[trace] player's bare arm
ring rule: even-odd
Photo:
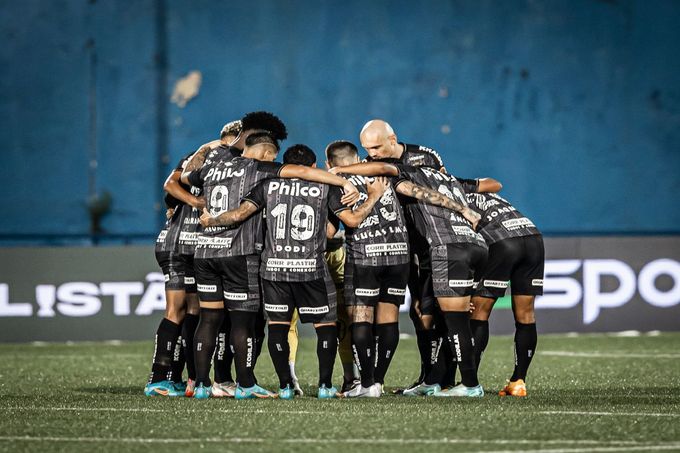
[[[400,194],[418,199],[430,204],[443,207],[450,210],[458,212],[466,218],[472,225],[475,230],[481,217],[478,213],[437,191],[421,186],[417,185],[410,181],[403,181],[396,187],[396,191]]]
[[[500,182],[492,178],[480,178],[478,181],[478,187],[477,191],[480,193],[495,193],[500,192],[503,186]]]
[[[338,173],[344,173],[365,176],[398,176],[399,172],[398,168],[394,165],[388,163],[375,161],[377,162],[367,162],[354,164],[346,166],[332,168],[330,172],[337,174]]]
[[[203,227],[220,226],[232,226],[236,224],[241,223],[258,211],[257,206],[251,202],[246,200],[241,203],[238,208],[222,213],[218,216],[214,218],[204,207],[200,220]]]
[[[341,200],[343,204],[350,206],[358,201],[360,194],[354,185],[346,179],[326,171],[310,167],[299,165],[284,165],[278,176],[285,178],[294,178],[303,179],[311,182],[315,182],[342,187],[344,194]]]
[[[201,197],[196,197],[182,187],[180,183],[180,179],[182,172],[178,171],[173,171],[166,180],[163,187],[165,191],[177,199],[190,206],[200,209],[205,208],[205,200]]]
[[[345,210],[338,213],[337,215],[340,219],[347,227],[354,228],[358,227],[365,219],[372,210],[376,203],[382,196],[389,186],[389,183],[385,177],[377,177],[371,182],[367,182],[368,199],[354,210]]]
[[[205,144],[199,148],[194,155],[190,158],[185,167],[180,177],[180,181],[186,184],[190,184],[189,183],[188,179],[191,172],[199,170],[203,165],[207,153],[212,150],[212,146],[209,144]]]

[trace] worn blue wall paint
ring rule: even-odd
[[[390,120],[400,139],[438,148],[452,173],[465,176],[491,175],[505,182],[504,194],[548,233],[680,231],[680,208],[675,195],[680,189],[680,34],[680,3],[663,1],[463,2],[430,2],[419,8],[411,2],[260,2],[257,9],[236,2],[72,1],[54,2],[2,2],[1,31],[6,43],[0,51],[0,139],[3,161],[0,176],[10,183],[10,199],[0,224],[0,233],[87,233],[89,224],[84,204],[88,194],[89,112],[89,51],[96,50],[97,152],[96,190],[109,190],[114,197],[113,211],[105,218],[104,229],[115,234],[154,234],[160,221],[158,176],[169,172],[180,156],[216,136],[222,125],[250,110],[265,109],[278,113],[287,122],[291,136],[285,145],[304,141],[320,153],[332,138],[357,139],[362,123],[375,116]],[[204,76],[200,94],[184,108],[168,104],[168,160],[158,159],[158,109],[156,98],[158,39],[154,19],[157,7],[166,5],[168,94],[177,80],[196,69]],[[32,206],[51,219],[36,223],[24,207]]]

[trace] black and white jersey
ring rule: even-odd
[[[402,264],[409,262],[409,251],[407,227],[401,206],[391,185],[376,203],[369,214],[363,222],[355,228],[346,227],[347,258],[358,265],[367,266],[388,266]],[[360,193],[359,201],[351,209],[356,209],[368,199],[367,182],[372,179],[356,175],[342,175],[341,175],[353,183]]]
[[[265,222],[266,228],[264,249],[261,258],[261,278],[271,281],[298,282],[316,280],[328,275],[324,254],[326,247],[326,227],[329,209],[335,214],[348,208],[341,203],[342,190],[338,187],[295,179],[283,179],[277,178],[260,182],[243,199],[255,204],[257,208],[265,210]]]
[[[410,213],[414,226],[422,237],[426,238],[431,247],[454,243],[472,243],[486,247],[483,237],[473,230],[470,223],[459,213],[412,198],[404,197],[404,206]],[[398,165],[399,175],[394,185],[397,187],[405,181],[410,181],[415,184],[435,190],[462,205],[467,206],[464,190],[455,177],[441,173],[433,168]]]
[[[183,225],[183,220],[186,214],[186,208],[192,209],[168,193],[166,193],[164,199],[165,204],[167,209],[174,209],[173,217],[166,220],[164,227],[157,238],[155,250],[161,252],[169,252],[186,253],[180,249],[179,243]],[[172,172],[182,171],[182,170],[193,153],[190,153],[182,158]],[[180,186],[186,191],[196,195],[195,189],[185,184],[180,181]],[[193,255],[193,246],[190,252]]]
[[[424,166],[434,168],[438,170],[445,166],[438,152],[431,148],[419,145],[400,143],[405,148],[400,158],[398,159],[399,163],[410,166],[419,167]],[[365,161],[371,161],[375,160],[368,156]]]
[[[181,215],[181,229],[178,240],[178,253],[190,255],[194,255],[195,249],[197,245],[199,233],[203,230],[200,224],[200,217],[201,213],[199,209],[188,205],[183,205]],[[228,161],[240,155],[241,151],[237,148],[221,145],[208,152],[204,161],[209,163],[218,160]],[[191,186],[190,193],[195,196],[199,197],[203,194],[202,187]],[[182,170],[186,164],[183,161],[176,170]],[[186,160],[188,163],[188,159],[189,155]]]
[[[222,213],[238,207],[244,195],[248,192],[261,180],[276,177],[285,164],[260,161],[238,156],[229,160],[226,154],[206,160],[200,171],[191,172],[190,183],[203,189],[206,199],[206,207],[212,216],[218,216]],[[200,259],[230,257],[261,253],[263,244],[262,216],[252,216],[242,223],[231,227],[219,226],[205,228],[198,236],[195,257]]]
[[[477,229],[489,245],[508,238],[537,235],[541,233],[530,219],[526,217],[506,200],[495,193],[477,193],[478,181],[474,180],[460,180],[465,191],[469,207],[481,215]]]

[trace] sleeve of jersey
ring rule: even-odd
[[[479,184],[479,180],[475,179],[465,179],[456,177],[456,178],[463,188],[466,193],[477,193],[478,191]]]
[[[191,157],[192,157],[193,153],[189,153],[189,154],[185,156],[181,159],[180,160],[174,170],[175,171],[183,171],[185,165]]]
[[[252,203],[256,206],[258,210],[262,209],[266,205],[265,188],[267,182],[263,180],[256,184],[254,188],[245,195],[241,200],[241,202],[248,201]]]
[[[257,172],[261,173],[264,178],[271,178],[280,176],[281,169],[287,165],[282,163],[263,161],[258,161],[257,166]]]
[[[396,165],[399,171],[399,174],[393,178],[392,183],[395,190],[402,183],[406,181],[411,181],[409,174],[415,170],[415,167],[404,165]]]
[[[334,186],[330,186],[329,188],[328,203],[329,209],[332,213],[336,214],[350,208],[341,202],[342,195],[342,191],[340,187]]]
[[[195,170],[190,173],[188,179],[190,185],[201,188],[202,186],[203,188],[203,180],[201,176],[201,170]]]
[[[428,151],[428,152],[432,157],[435,161],[437,163],[438,167],[437,169],[441,168],[445,166],[441,157],[438,152],[432,149],[433,150]]]

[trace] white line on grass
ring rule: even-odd
[[[549,356],[567,357],[588,358],[625,358],[629,359],[633,358],[638,359],[642,359],[646,358],[651,359],[671,359],[680,358],[680,354],[664,353],[638,353],[616,352],[612,353],[600,352],[583,352],[561,351],[537,351],[538,355]]]
[[[635,448],[639,449],[650,448],[655,448],[659,445],[678,447],[680,443],[667,444],[649,443],[634,441],[575,440],[571,439],[560,440],[494,439],[452,439],[446,438],[436,439],[416,438],[412,439],[394,438],[360,439],[354,438],[334,439],[290,438],[286,439],[272,438],[243,438],[215,437],[199,439],[195,438],[139,438],[135,437],[123,438],[89,437],[15,436],[0,436],[0,441],[56,442],[125,443],[170,444],[233,443],[283,443],[298,444],[302,443],[313,444],[389,444],[496,444],[500,445],[511,444],[518,444],[589,445],[593,446],[600,445],[613,446],[607,448]],[[574,451],[594,451],[594,447],[590,447],[586,450],[579,449]]]
[[[680,414],[664,413],[655,413],[633,412],[601,412],[579,411],[540,411],[536,413],[550,415],[578,415],[601,416],[631,416],[654,417],[680,417]]]
[[[521,450],[525,453],[571,453],[594,452],[605,452],[628,451],[649,451],[672,450],[680,449],[680,443],[667,443],[665,444],[649,444],[642,446],[622,446],[600,447],[553,449],[527,450]],[[501,450],[499,451],[489,451],[485,453],[514,453],[518,450]]]

